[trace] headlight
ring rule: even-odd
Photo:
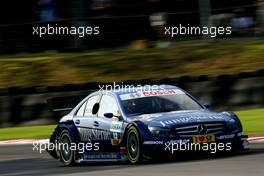
[[[174,137],[176,136],[176,132],[170,129],[161,128],[157,127],[148,127],[149,130],[152,135],[156,137]]]
[[[226,131],[228,132],[232,132],[238,129],[236,121],[233,119],[231,119],[227,121],[226,126]]]

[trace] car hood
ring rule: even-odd
[[[229,120],[233,117],[230,116],[232,115],[227,112],[217,113],[204,110],[199,110],[201,111],[178,111],[162,113],[149,114],[141,115],[132,119],[141,121],[146,124],[152,126],[169,127],[174,126],[178,126],[184,124],[207,123],[205,122],[224,122]]]

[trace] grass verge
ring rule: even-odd
[[[4,140],[19,139],[42,139],[49,138],[54,129],[55,129],[56,125],[45,125],[47,126],[42,125],[44,126],[39,126],[21,127],[4,128],[0,128],[0,140]]]
[[[244,130],[245,134],[247,134],[257,136],[264,136],[264,109],[254,109],[252,110],[246,110],[238,111],[237,114],[241,120]]]
[[[187,75],[191,76],[204,75],[209,75],[213,76],[225,74],[232,74],[255,71],[264,68],[264,44],[263,39],[227,39],[225,40],[220,40],[200,41],[202,40],[172,42],[168,48],[156,48],[134,49],[127,47],[113,49],[82,51],[84,52],[66,53],[51,52],[35,54],[21,54],[4,56],[0,56],[0,88],[4,88],[16,86],[22,87],[41,86],[59,86],[67,84],[77,84],[91,82],[107,82],[142,79],[177,77]]]
[[[56,126],[54,125],[50,125],[46,126],[38,126],[24,127],[4,128],[0,129],[0,140],[20,139],[24,139],[31,138],[36,139],[49,138],[51,134]],[[242,122],[244,129],[245,134],[247,134],[257,136],[263,136],[264,134],[264,109],[253,109],[251,110],[244,110],[236,112],[237,114],[240,118]]]

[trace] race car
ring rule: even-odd
[[[243,134],[242,126],[240,121],[236,114],[232,112],[212,112],[208,106],[202,105],[190,94],[178,87],[169,85],[161,85],[159,86],[145,86],[138,88],[122,90],[117,90],[97,91],[89,95],[80,102],[77,106],[72,109],[70,113],[61,118],[50,139],[49,145],[57,146],[47,150],[54,158],[61,160],[64,165],[69,166],[77,163],[105,161],[128,161],[133,164],[139,163],[144,159],[151,159],[158,155],[163,156],[174,155],[182,151],[183,144],[189,151],[192,144],[195,146],[191,150],[206,146],[208,146],[204,148],[211,151],[210,147],[221,144],[218,150],[243,150],[248,148],[247,136]]]

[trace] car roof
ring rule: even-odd
[[[145,91],[162,90],[177,89],[181,89],[176,86],[170,85],[153,85],[149,86],[151,85],[140,86],[136,86],[128,85],[131,87],[125,87],[124,84],[122,88],[121,86],[118,90],[117,88],[115,89],[109,89],[97,91],[97,93],[110,93],[118,95],[123,94],[132,93],[140,91]]]

